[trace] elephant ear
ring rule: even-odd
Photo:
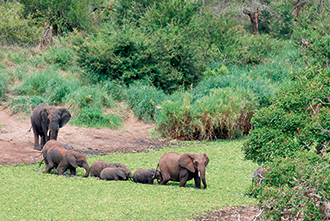
[[[66,161],[72,166],[75,168],[78,168],[77,162],[77,158],[76,153],[75,151],[68,151],[65,156]]]
[[[49,120],[48,116],[49,114],[47,108],[47,106],[46,106],[42,108],[40,112],[40,114],[42,122],[48,125],[49,124]]]
[[[190,153],[184,153],[179,159],[178,161],[180,166],[187,169],[188,170],[193,173],[195,172],[195,167],[194,169],[193,161],[194,155]]]
[[[205,155],[207,154],[203,152],[203,153],[200,154],[205,158],[205,168],[208,164],[209,162],[209,159],[207,155]]]
[[[125,172],[122,168],[118,168],[117,167],[116,172],[117,175],[125,180],[127,178],[125,174]]]
[[[59,123],[59,128],[63,127],[70,119],[71,117],[71,115],[68,109],[66,108],[65,108],[61,107],[63,108],[58,108],[59,114],[61,118],[61,119]]]

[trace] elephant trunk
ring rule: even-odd
[[[204,187],[205,190],[207,186],[207,185],[206,181],[205,176],[206,171],[204,167],[203,169],[199,170],[201,179],[203,183]]]
[[[50,133],[48,141],[49,140],[57,140],[58,132],[59,131],[55,131],[51,130]]]
[[[88,177],[89,176],[90,168],[87,162],[83,164],[83,168],[85,169],[86,173],[83,177]]]

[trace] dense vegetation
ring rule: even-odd
[[[140,120],[156,124],[156,129],[161,136],[186,140],[233,139],[251,133],[244,146],[245,158],[263,165],[267,170],[262,185],[252,184],[251,189],[265,211],[265,217],[275,219],[300,217],[306,220],[321,220],[328,211],[328,178],[327,159],[330,125],[327,120],[329,116],[329,89],[330,15],[329,0],[318,1],[239,1],[159,0],[110,1],[96,0],[72,1],[23,0],[19,1],[0,1],[0,59],[0,99],[11,112],[29,115],[32,109],[41,102],[68,107],[73,114],[73,119],[69,122],[78,126],[119,128],[122,124],[125,111],[130,109]]]

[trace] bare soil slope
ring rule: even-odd
[[[86,128],[81,128],[67,124],[59,130],[58,141],[72,146],[77,150],[91,155],[103,153],[120,152],[140,152],[149,149],[159,148],[169,143],[164,140],[151,138],[153,137],[147,133],[154,128],[154,125],[145,124],[137,119],[133,116],[130,116],[125,122],[123,127],[118,130]],[[34,150],[33,147],[34,138],[33,131],[29,131],[31,125],[30,118],[22,119],[18,116],[12,116],[0,106],[0,165],[11,165],[25,163],[32,163],[41,160],[40,151]]]

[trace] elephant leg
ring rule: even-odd
[[[170,176],[167,174],[163,174],[163,179],[160,183],[160,185],[166,185],[166,183],[170,180]]]
[[[70,175],[76,175],[76,169],[74,168],[70,168]]]
[[[196,188],[200,189],[201,187],[201,180],[199,176],[195,176],[195,180],[194,178]]]
[[[180,183],[179,187],[184,187],[185,185],[188,180],[188,176],[182,176],[184,177],[180,177]]]
[[[65,170],[66,172],[67,166],[67,165],[61,161],[58,166],[57,168],[58,172],[58,175],[64,175]]]
[[[41,147],[39,145],[39,136],[37,132],[33,126],[34,140],[34,149],[39,150],[41,150]]]
[[[41,135],[41,139],[40,148],[42,149],[46,142],[47,142],[45,136],[48,136],[46,135]]]
[[[46,164],[46,170],[43,172],[47,173],[51,173],[50,172],[55,166],[53,162],[51,161],[49,161],[48,163],[48,167]]]

